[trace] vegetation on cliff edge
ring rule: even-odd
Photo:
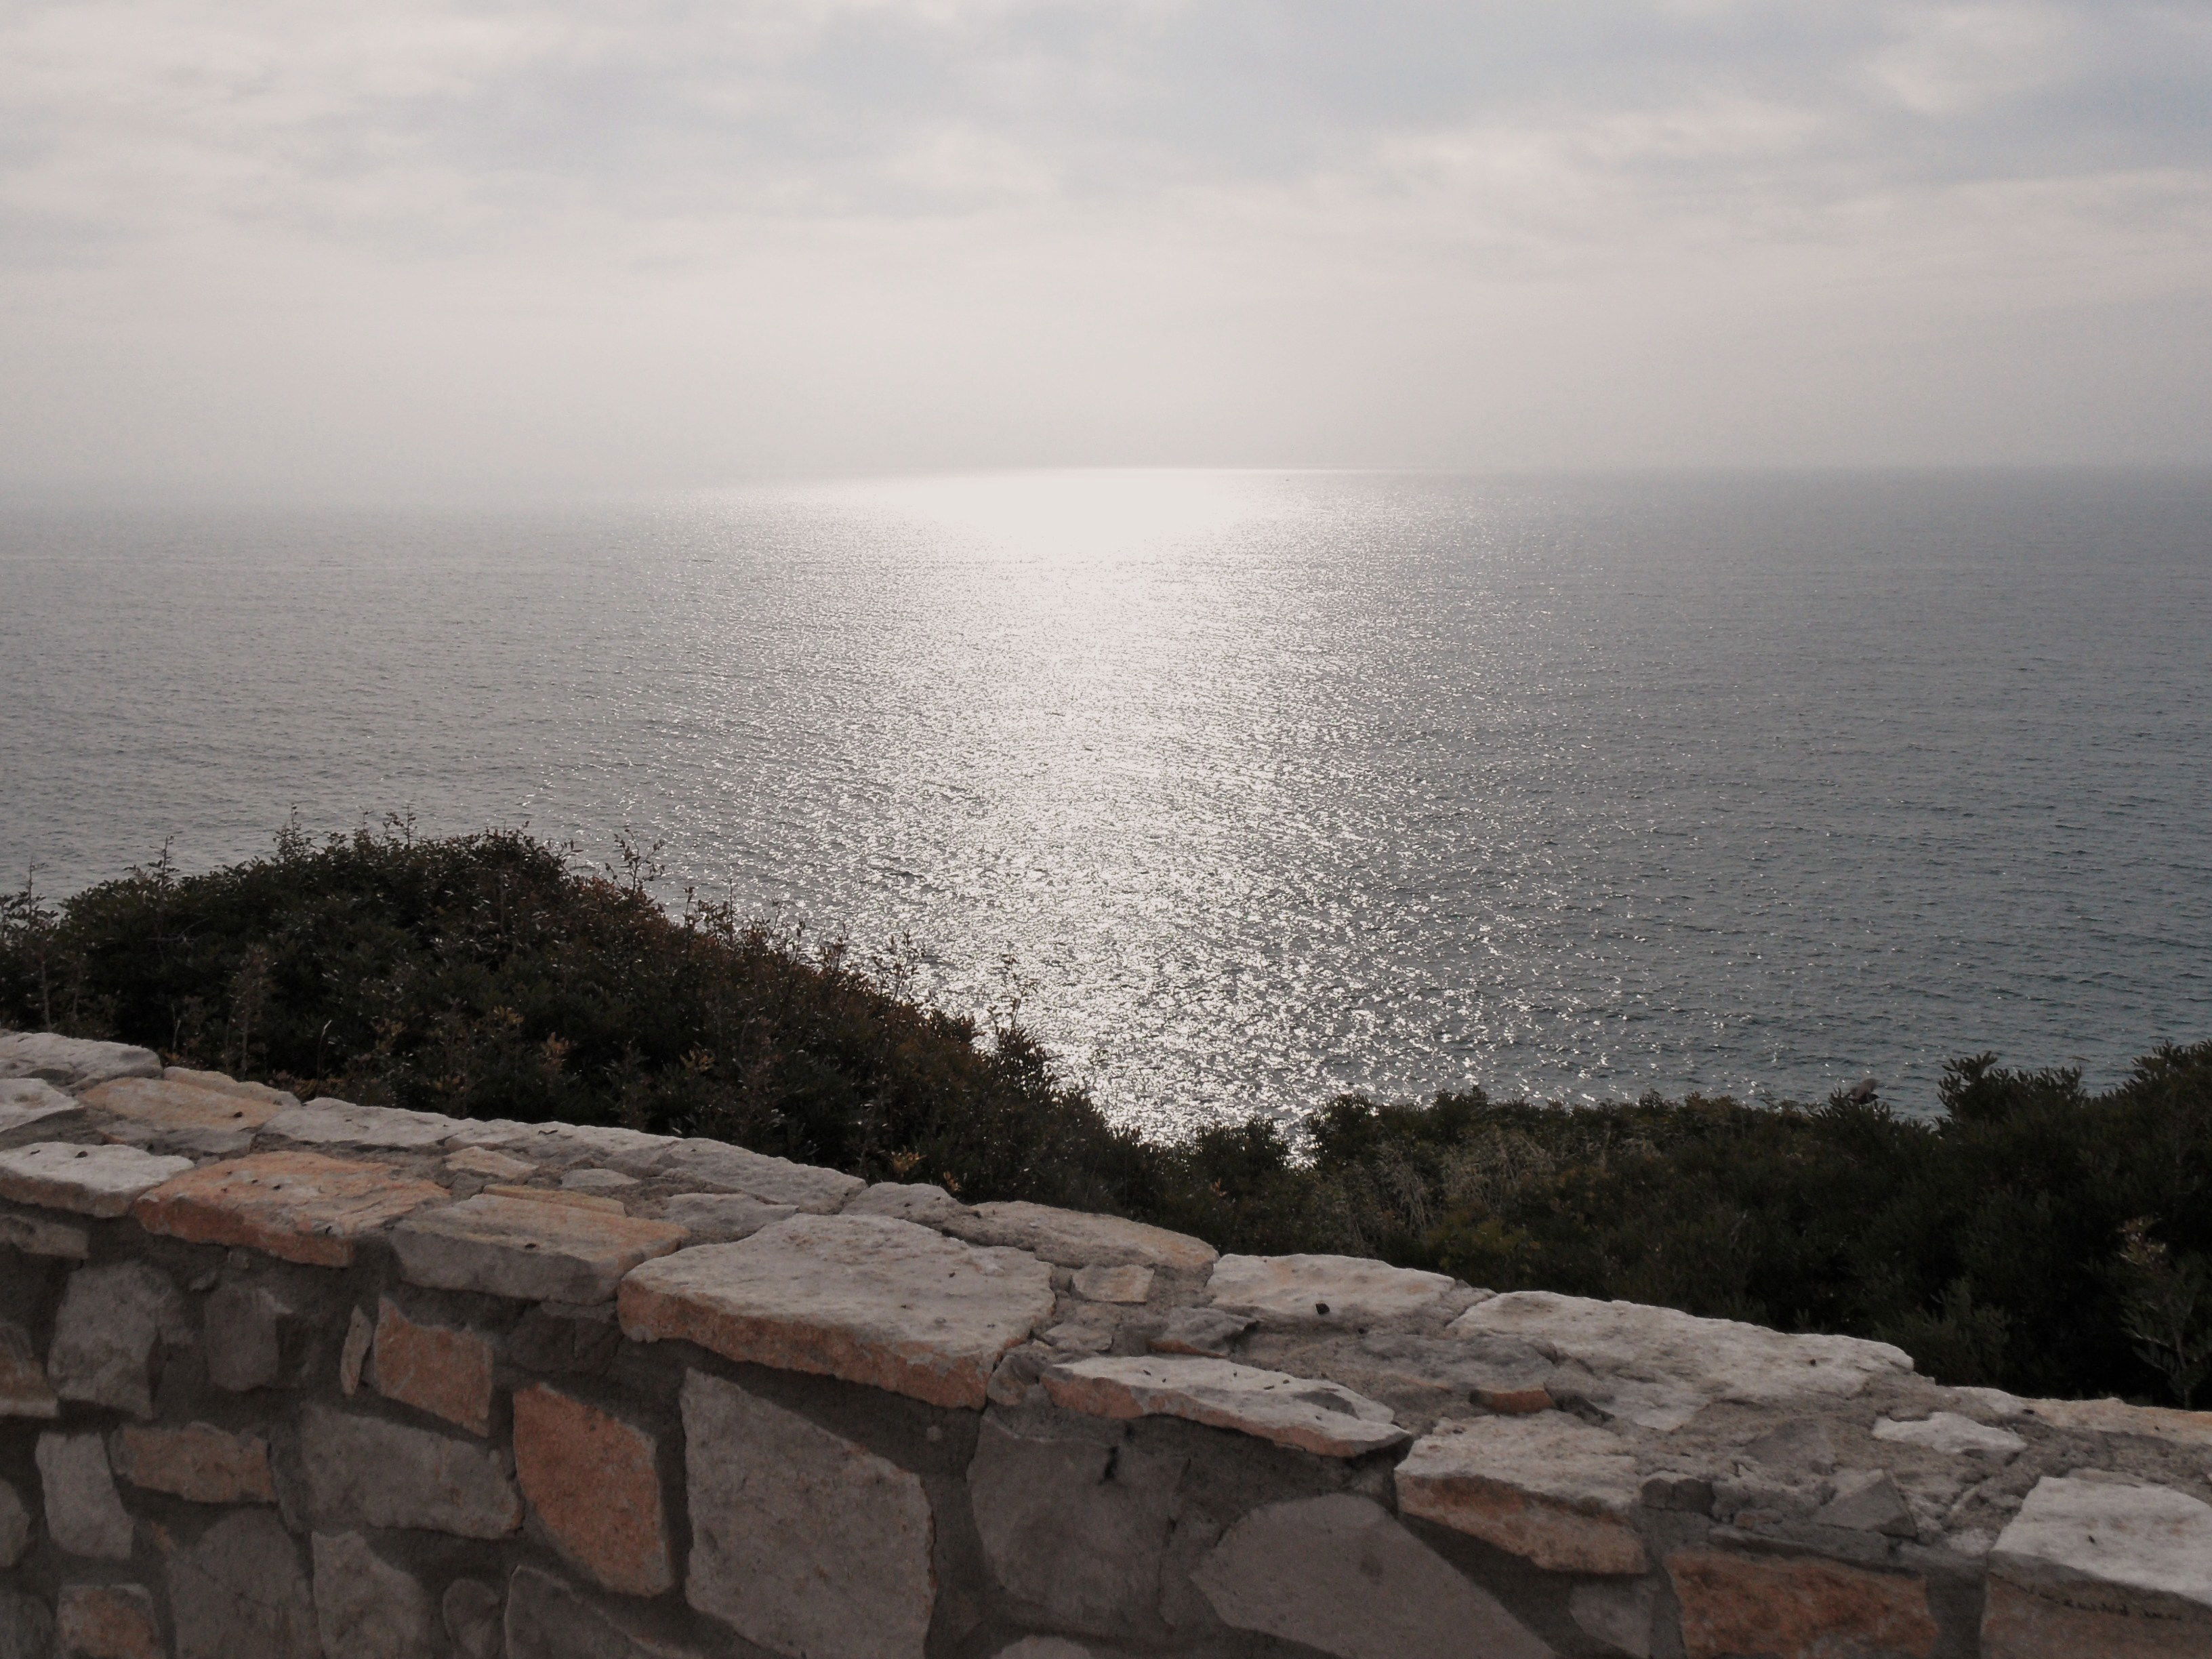
[[[1900,1120],[1879,1103],[1773,1107],[1698,1097],[1568,1108],[1450,1092],[1424,1106],[1342,1097],[1311,1117],[1296,1146],[1261,1118],[1162,1144],[1113,1127],[1012,1016],[979,1024],[912,1000],[895,965],[865,967],[841,944],[809,946],[696,897],[672,915],[630,870],[600,873],[517,831],[430,841],[394,828],[314,843],[288,832],[269,857],[190,878],[161,863],[47,907],[27,891],[0,903],[0,1024],[138,1042],[171,1059],[362,1101],[475,1116],[599,1122],[718,1137],[878,1180],[935,1181],[968,1201],[1015,1197],[1131,1215],[1246,1251],[1337,1250],[1445,1270],[1496,1289],[1543,1288],[1894,1341],[1942,1381],[2193,1404],[2212,1372],[2212,1042],[2158,1048],[2111,1091],[2088,1091],[2072,1071],[2008,1071],[1984,1054],[1951,1066],[1937,1121]]]

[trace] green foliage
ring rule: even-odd
[[[1451,1092],[1423,1107],[1343,1097],[1314,1115],[1295,1141],[1261,1118],[1158,1144],[1113,1127],[1083,1092],[1062,1082],[1012,1006],[983,1027],[912,1000],[905,967],[767,929],[694,896],[673,915],[650,896],[651,854],[625,847],[622,867],[598,872],[519,832],[425,841],[398,823],[319,844],[288,830],[270,857],[188,878],[166,860],[52,908],[27,890],[0,901],[0,1022],[149,1043],[173,1059],[356,1099],[470,1115],[578,1121],[715,1136],[878,1179],[936,1181],[964,1199],[1021,1198],[1128,1214],[1249,1251],[1339,1250],[1453,1272],[1481,1285],[1646,1301],[1789,1328],[1851,1332],[1898,1343],[1936,1377],[2039,1394],[2114,1394],[2190,1403],[2212,1373],[2212,1043],[2158,1049],[2115,1090],[2093,1094],[2073,1071],[2010,1072],[1984,1054],[1950,1066],[1936,1121],[1899,1120],[1878,1103],[1767,1107],[1695,1097],[1571,1109]]]

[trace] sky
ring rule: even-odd
[[[705,487],[765,475],[1034,465],[1373,466],[1455,469],[2212,464],[2212,5],[2107,0],[1890,4],[1862,0],[1458,0],[1450,4],[1150,0],[795,0],[342,6],[239,0],[0,0],[0,498],[549,494]]]

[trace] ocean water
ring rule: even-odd
[[[171,848],[186,869],[262,852],[289,813],[320,830],[408,811],[428,832],[522,823],[605,859],[623,830],[661,846],[670,896],[686,885],[908,966],[926,994],[961,1009],[1018,1011],[1120,1116],[1161,1129],[1255,1109],[1294,1117],[1345,1089],[1407,1097],[1467,1084],[1571,1100],[1691,1089],[1804,1099],[1868,1074],[1905,1110],[1929,1109],[1946,1058],[1985,1049],[2110,1080],[2154,1042],[2212,1037],[2212,485],[2187,476],[2019,475],[1498,480],[1379,474],[1128,472],[845,481],[534,510],[11,513],[0,521],[0,875],[64,894]]]

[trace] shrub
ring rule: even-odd
[[[1260,1117],[1155,1143],[1115,1127],[1011,1015],[983,1025],[915,1002],[896,963],[860,964],[844,945],[772,931],[693,896],[673,915],[650,896],[644,859],[599,872],[518,831],[422,840],[399,824],[317,843],[288,830],[270,856],[185,878],[164,860],[49,908],[27,890],[0,903],[0,1022],[148,1043],[174,1061],[278,1080],[296,1090],[470,1116],[599,1122],[720,1138],[880,1180],[934,1181],[968,1200],[1016,1197],[1130,1215],[1248,1251],[1334,1250],[1445,1270],[1498,1290],[1542,1288],[1895,1341],[1937,1378],[2040,1394],[2108,1393],[2189,1403],[2212,1374],[2212,1044],[2156,1049],[2116,1089],[2092,1094],[2071,1071],[2008,1071],[1984,1054],[1949,1067],[1936,1121],[1901,1120],[1878,1102],[1763,1107],[1696,1097],[1569,1108],[1447,1092],[1424,1107],[1340,1097],[1310,1117],[1296,1141]]]

